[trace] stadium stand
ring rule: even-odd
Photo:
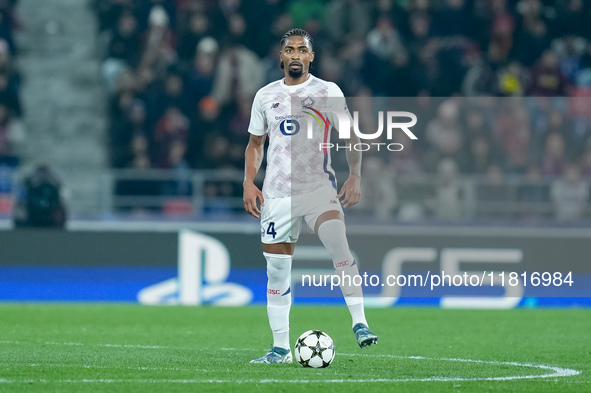
[[[16,0],[0,2],[0,216],[6,216],[13,210],[12,195],[14,187],[13,180],[14,174],[19,164],[19,154],[25,139],[25,134],[22,122],[23,110],[21,104],[20,93],[21,77],[16,61],[18,54],[18,49],[13,36],[15,30],[19,28],[19,21],[14,12]]]
[[[393,172],[392,187],[399,200],[377,215],[412,219],[427,215],[447,221],[468,217],[537,219],[552,217],[571,220],[586,217],[591,171],[591,115],[583,97],[591,96],[591,44],[590,5],[580,0],[375,0],[251,0],[93,0],[93,7],[99,22],[99,42],[103,43],[102,79],[109,94],[110,150],[112,168],[170,169],[173,177],[149,188],[148,195],[190,196],[192,191],[185,175],[192,169],[242,169],[250,106],[256,89],[283,76],[278,66],[279,38],[290,27],[303,27],[312,34],[317,55],[312,72],[324,79],[335,81],[348,97],[451,97],[433,104],[419,142],[406,148],[404,153],[380,156],[367,165]],[[205,197],[240,197],[239,183],[205,181]],[[500,103],[494,108],[474,107],[454,97],[494,96]],[[567,197],[583,206],[568,213],[560,211],[558,200]],[[411,186],[404,178],[420,172],[426,184]],[[129,196],[129,183],[118,185],[118,190]],[[464,202],[473,199],[488,202],[478,207]]]

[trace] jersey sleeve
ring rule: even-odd
[[[254,135],[263,136],[266,132],[266,118],[262,108],[261,95],[260,90],[255,96],[252,107],[251,111],[250,124],[249,122],[248,132]]]
[[[353,125],[353,121],[351,115],[347,106],[346,100],[343,93],[339,87],[333,82],[328,82],[328,97],[327,108],[334,109],[346,112],[351,126]],[[337,116],[333,113],[329,113],[327,117],[333,127],[338,130],[339,124]]]

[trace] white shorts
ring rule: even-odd
[[[291,197],[267,199],[262,209],[261,220],[261,239],[262,243],[270,244],[283,243],[293,243],[297,241],[302,227],[302,219],[306,222],[309,231],[313,233],[316,222],[319,216],[325,212],[335,210],[343,214],[341,203],[337,197],[336,190],[331,187],[322,187],[313,192],[301,195]]]

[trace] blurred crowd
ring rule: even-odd
[[[20,97],[21,76],[16,62],[18,51],[13,35],[21,27],[15,12],[16,0],[0,0],[0,215],[10,211],[11,207],[12,175],[19,162],[19,156],[25,136],[23,124],[21,120],[23,113]]]
[[[497,97],[507,100],[513,97],[570,97],[566,100],[520,100],[492,111],[470,108],[451,99],[434,106],[416,144],[397,155],[374,157],[372,165],[388,168],[401,175],[406,171],[425,173],[485,174],[493,180],[514,174],[579,179],[591,177],[591,142],[586,99],[591,93],[591,3],[580,0],[150,0],[92,0],[99,23],[97,42],[103,56],[101,73],[109,98],[111,164],[117,168],[159,168],[176,170],[242,168],[251,103],[258,88],[283,76],[278,59],[280,38],[290,27],[302,27],[312,34],[316,54],[312,74],[337,83],[348,97]],[[237,192],[232,188],[207,188],[212,196]],[[191,193],[187,187],[169,187],[163,192],[175,194]],[[578,198],[588,197],[589,190],[581,185]]]
[[[475,216],[490,219],[517,218],[534,220],[553,217],[565,222],[591,217],[589,209],[591,170],[591,97],[457,97],[445,98],[418,97],[390,99],[380,102],[373,97],[373,104],[410,111],[423,120],[412,127],[413,132],[421,137],[413,141],[402,132],[395,133],[393,142],[405,147],[400,151],[370,149],[364,155],[364,174],[362,179],[365,196],[362,205],[379,217],[390,217],[394,214],[406,215],[411,205],[413,218],[431,216],[441,219],[456,220]],[[376,130],[376,116],[363,116],[364,111],[359,110],[361,129]],[[353,109],[362,107],[365,102],[363,98],[350,99]],[[398,199],[396,189],[415,193]],[[390,141],[383,138],[375,141],[386,144]]]

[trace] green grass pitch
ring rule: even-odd
[[[303,392],[561,392],[591,392],[591,311],[578,309],[564,310],[445,310],[430,308],[395,308],[366,310],[371,327],[380,336],[378,345],[363,349],[358,348],[353,336],[346,307],[307,307],[295,305],[292,310],[291,342],[307,329],[319,329],[327,332],[335,340],[337,355],[332,365],[325,369],[306,369],[296,363],[288,365],[250,365],[250,360],[263,354],[269,347],[271,340],[264,307],[224,308],[198,307],[151,307],[135,305],[53,304],[16,304],[0,304],[0,392]]]

